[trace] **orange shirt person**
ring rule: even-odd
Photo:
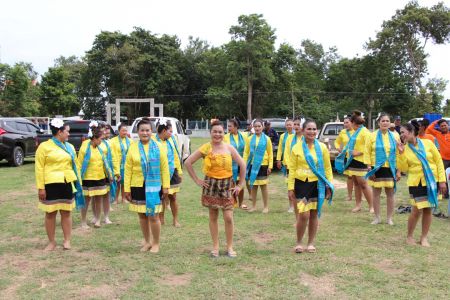
[[[449,125],[445,119],[441,119],[433,122],[426,129],[425,133],[432,135],[437,139],[439,146],[440,153],[442,157],[444,163],[444,167],[447,168],[450,166],[450,138]],[[440,130],[435,129],[435,124],[438,124]]]

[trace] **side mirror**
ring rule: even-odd
[[[43,129],[39,129],[35,131],[37,132],[35,133],[40,134],[44,134],[44,130]]]
[[[192,135],[192,130],[188,129],[186,131],[185,129],[185,134],[188,135]]]

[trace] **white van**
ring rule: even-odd
[[[178,143],[180,147],[181,152],[183,161],[189,156],[191,152],[189,135],[193,134],[191,130],[185,130],[182,124],[178,119],[170,117],[163,117],[171,123],[173,131],[174,136],[178,139]],[[139,139],[137,131],[137,124],[142,118],[142,117],[135,119],[131,127],[130,136],[133,140],[138,141]],[[153,134],[156,134],[156,122],[161,117],[148,117],[150,120]]]

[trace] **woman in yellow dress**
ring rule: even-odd
[[[170,186],[170,179],[169,166],[166,152],[161,144],[152,139],[151,123],[148,118],[143,118],[137,125],[139,138],[139,142],[131,144],[126,158],[124,188],[126,199],[130,202],[129,206],[129,210],[138,213],[141,228],[145,242],[140,251],[149,251],[153,253],[158,253],[160,248],[160,237],[161,223],[158,215],[162,210],[162,203],[161,199],[165,199],[168,193]]]
[[[447,189],[445,170],[441,156],[434,143],[430,140],[418,138],[419,129],[420,125],[414,119],[410,124],[406,124],[401,127],[401,137],[405,145],[398,143],[399,154],[398,165],[400,170],[408,173],[407,183],[413,208],[410,216],[408,220],[407,243],[414,246],[416,243],[413,236],[414,230],[421,215],[422,217],[422,231],[419,244],[425,247],[429,247],[428,234],[432,220],[432,208],[438,207],[438,198],[445,194]]]
[[[344,170],[347,171],[348,176],[352,177],[354,185],[358,187],[354,190],[361,189],[361,193],[355,193],[356,206],[351,210],[355,213],[361,211],[362,203],[362,194],[364,194],[369,206],[369,210],[372,214],[374,212],[372,202],[372,191],[365,178],[367,171],[367,166],[364,162],[364,153],[366,141],[370,134],[370,132],[364,125],[365,121],[361,111],[354,111],[352,114],[350,119],[354,132],[343,152],[346,156],[346,160]]]
[[[344,129],[342,129],[339,133],[339,134],[334,143],[335,147],[340,153],[348,143],[354,131],[352,127],[350,119],[351,115],[346,115],[345,114],[343,124],[344,122]],[[355,194],[358,193],[361,195],[361,191],[358,186],[353,184],[353,180],[352,176],[348,176],[348,172],[349,171],[344,171],[344,175],[346,175],[347,177],[347,201],[352,201],[353,188],[355,187]]]
[[[245,145],[247,140],[248,135],[247,133],[243,133],[238,130],[240,123],[236,118],[229,120],[227,125],[228,133],[224,137],[224,142],[233,146],[237,151],[242,158],[244,154]],[[245,210],[249,208],[243,203],[244,199],[244,189],[241,189],[238,198],[238,207]],[[233,161],[233,181],[235,182],[239,181],[239,167],[237,162]]]
[[[118,135],[110,140],[110,144],[113,154],[114,168],[114,172],[117,177],[118,175],[117,186],[116,203],[119,204],[119,191],[121,195],[121,203],[124,204],[124,172],[126,157],[128,150],[130,146],[133,141],[128,137],[128,130],[125,124],[121,123],[118,127]]]
[[[167,155],[169,165],[170,177],[170,187],[168,193],[169,203],[173,218],[173,226],[178,228],[181,227],[178,218],[178,211],[177,194],[180,190],[180,186],[182,181],[182,174],[183,174],[180,157],[177,151],[179,148],[176,144],[176,140],[172,136],[172,123],[164,118],[160,118],[156,124],[157,134],[153,135],[154,139],[162,145]],[[164,215],[166,207],[166,201],[163,201],[163,208],[159,215],[161,224],[164,225]]]
[[[316,140],[317,126],[314,120],[305,120],[303,127],[304,138],[298,141],[292,150],[289,161],[289,167],[288,188],[290,198],[296,199],[298,212],[296,228],[297,232],[297,244],[295,248],[295,253],[301,253],[305,251],[302,244],[303,237],[308,225],[308,241],[306,251],[312,253],[316,251],[314,243],[318,227],[318,219],[321,214],[321,210],[324,200],[328,198],[331,204],[332,195],[334,188],[331,182],[333,178],[329,152],[326,145]]]
[[[76,205],[78,209],[83,208],[85,204],[81,186],[81,181],[76,164],[76,153],[74,147],[67,142],[69,135],[70,127],[61,120],[56,118],[51,121],[50,126],[53,138],[40,144],[36,152],[35,163],[35,175],[39,201],[38,208],[45,212],[45,226],[49,242],[45,250],[50,251],[54,250],[57,245],[55,238],[56,222],[56,216],[59,210],[61,217],[61,225],[64,237],[63,248],[67,250],[71,248],[71,235],[72,223],[71,212],[75,205],[73,200],[75,192],[76,200]]]
[[[233,236],[234,228],[233,215],[234,199],[242,190],[245,179],[246,166],[244,161],[234,147],[223,142],[224,134],[224,126],[219,120],[213,120],[211,124],[211,141],[203,145],[197,150],[184,162],[189,174],[196,184],[202,187],[202,205],[209,208],[209,226],[213,244],[213,249],[210,254],[214,258],[219,256],[218,219],[219,209],[222,209],[225,226],[227,248],[226,255],[231,258],[238,256],[233,248]],[[192,165],[201,158],[205,159],[203,160],[203,173],[206,175],[204,180],[199,179],[194,170]],[[240,169],[239,178],[239,183],[232,187],[233,180],[232,175],[232,161],[236,161]]]
[[[366,140],[364,156],[364,161],[368,168],[368,172],[365,177],[369,179],[369,185],[372,186],[373,196],[373,203],[375,218],[371,224],[375,225],[381,223],[380,208],[380,198],[383,187],[384,188],[387,200],[387,217],[386,222],[390,225],[394,225],[392,218],[394,211],[394,195],[396,183],[401,179],[401,174],[397,167],[397,144],[400,140],[389,130],[390,124],[390,116],[384,113],[380,113],[377,118],[379,129],[371,133]]]
[[[289,137],[294,135],[295,134],[294,127],[294,123],[292,119],[288,119],[285,121],[285,125],[286,131],[282,134],[280,136],[277,151],[276,161],[277,167],[278,169],[282,170],[283,174],[287,180],[288,173],[287,166],[285,163],[284,151],[286,148],[287,141]],[[294,210],[294,206],[292,202],[288,196],[289,205],[288,212],[292,213]]]
[[[86,206],[81,211],[81,226],[84,230],[89,228],[86,220],[88,207],[90,202],[94,200],[93,211],[94,218],[93,219],[95,229],[101,226],[100,222],[101,204],[104,197],[109,191],[109,181],[114,179],[113,172],[109,167],[106,156],[103,151],[99,146],[102,142],[104,132],[96,121],[91,121],[90,126],[90,133],[91,139],[85,140],[82,144],[79,151],[77,161],[77,165],[80,170],[81,177],[83,182],[83,191],[86,201]]]
[[[271,139],[263,133],[263,121],[258,119],[253,122],[253,126],[255,133],[250,137],[247,140],[244,152],[244,160],[247,164],[247,179],[251,189],[252,207],[248,211],[253,213],[256,209],[256,200],[258,188],[259,186],[261,190],[264,207],[262,213],[269,213],[268,204],[268,190],[267,186],[269,181],[268,178],[273,168],[273,151]]]

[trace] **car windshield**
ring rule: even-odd
[[[81,121],[83,122],[72,122],[68,123],[70,128],[70,133],[76,133],[87,134],[89,130],[89,122]]]

